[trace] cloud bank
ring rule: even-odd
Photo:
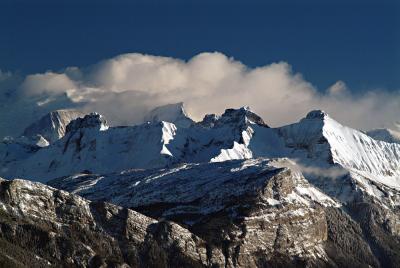
[[[339,81],[324,91],[318,90],[298,73],[293,73],[290,65],[284,62],[274,63],[256,68],[250,68],[238,61],[216,52],[214,53],[202,53],[187,61],[166,57],[161,57],[134,53],[121,55],[98,63],[86,68],[69,67],[60,72],[49,72],[26,76],[22,83],[16,87],[8,101],[14,104],[16,113],[30,113],[26,120],[55,108],[77,107],[87,111],[97,111],[105,115],[112,124],[133,124],[141,122],[145,113],[156,106],[183,101],[193,118],[199,120],[207,113],[222,113],[225,108],[248,105],[271,126],[277,126],[297,121],[312,109],[323,109],[340,122],[356,128],[367,129],[382,127],[393,127],[400,113],[400,93],[379,90],[367,92],[361,95],[354,95],[343,81]],[[6,117],[14,116],[1,109],[0,121],[7,121]]]

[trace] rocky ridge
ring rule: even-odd
[[[21,180],[0,180],[0,245],[2,249],[0,253],[0,265],[10,267],[145,267],[198,267],[211,266],[215,264],[223,265],[224,261],[222,253],[216,249],[207,249],[205,242],[177,224],[170,222],[160,222],[128,209],[102,202],[89,202],[78,196],[37,183]]]

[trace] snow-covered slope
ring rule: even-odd
[[[51,143],[54,142],[64,136],[66,130],[66,126],[73,120],[85,114],[75,110],[57,110],[47,114],[37,121],[33,123],[25,129],[22,135],[17,137],[6,137],[0,143],[0,156],[1,174],[12,174],[17,175],[23,161],[32,156],[40,149],[47,146]]]
[[[65,136],[51,145],[41,149],[22,161],[18,169],[11,171],[9,170],[4,176],[8,177],[12,175],[37,180],[45,180],[56,177],[72,174],[83,171],[89,172],[104,173],[132,168],[136,167],[141,168],[147,168],[164,166],[168,164],[171,154],[165,146],[172,138],[176,129],[173,124],[165,122],[154,124],[144,124],[139,126],[129,127],[113,127],[109,128],[103,117],[95,112],[77,120],[72,121],[67,127]]]
[[[35,154],[40,148],[48,145],[48,142],[40,136],[30,138],[22,136],[18,138],[13,138],[9,137],[0,142],[0,172],[3,174],[12,174],[16,175],[23,162],[28,158]]]
[[[260,159],[238,160],[214,163],[190,164],[184,164],[168,169],[136,170],[128,170],[122,172],[102,175],[86,174],[79,174],[50,181],[50,185],[85,197],[91,200],[105,200],[126,207],[135,207],[146,206],[162,202],[174,204],[179,203],[191,204],[181,209],[186,212],[206,214],[215,212],[225,207],[229,200],[263,187],[268,179],[285,170],[289,170],[288,166],[296,165],[287,159]],[[308,205],[311,200],[323,205],[335,206],[337,203],[317,189],[308,184],[300,172],[290,168],[290,175],[294,182],[293,193],[285,199],[275,199],[272,195],[264,201],[273,206],[285,202],[304,202]]]
[[[30,156],[20,160],[19,167],[10,168],[1,175],[10,178],[18,176],[35,180],[45,180],[60,176],[64,176],[80,172],[84,170],[96,173],[103,173],[114,172],[132,168],[146,168],[163,167],[173,164],[184,162],[207,162],[211,161],[248,158],[252,155],[243,155],[249,152],[243,143],[248,142],[249,125],[256,125],[263,128],[267,127],[259,117],[246,108],[235,110],[230,108],[211,125],[207,125],[203,122],[187,127],[178,128],[175,124],[163,121],[153,123],[149,122],[141,125],[129,127],[108,127],[102,117],[96,113],[72,121],[66,128],[66,133],[64,137],[47,147],[39,150]]]
[[[333,162],[342,166],[351,171],[375,180],[386,185],[400,190],[400,146],[397,144],[392,144],[375,140],[359,131],[343,126],[325,114],[323,120],[324,121],[323,134],[329,144]]]
[[[247,147],[251,150],[253,157],[288,157],[295,160],[300,166],[308,179],[325,191],[345,202],[355,197],[350,194],[355,185],[367,193],[379,199],[383,199],[389,196],[395,196],[394,199],[388,198],[384,203],[393,205],[399,203],[398,196],[400,188],[400,145],[375,140],[360,131],[341,125],[324,112],[316,110],[311,112],[297,123],[273,129],[266,129],[253,126],[253,134]]]
[[[174,157],[176,162],[214,162],[237,159],[244,159],[251,158],[251,153],[247,147],[248,142],[252,131],[251,126],[258,126],[261,128],[269,128],[259,116],[254,113],[247,107],[243,107],[238,109],[227,109],[221,116],[211,115],[206,115],[203,121],[193,125],[189,128],[178,128],[176,135],[168,146]]]
[[[325,162],[338,165],[353,173],[357,174],[386,185],[400,190],[400,146],[397,144],[393,144],[375,140],[360,131],[344,126],[334,120],[325,113],[321,111],[312,111],[303,119],[298,123],[283,127],[279,129],[279,133],[284,137],[286,146],[307,152],[307,158],[302,161],[309,164],[311,159],[314,165]]]

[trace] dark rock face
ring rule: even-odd
[[[192,202],[158,202],[135,208],[142,213],[100,201],[88,201],[78,196],[37,183],[21,180],[8,181],[0,179],[0,267],[7,267],[177,267],[398,267],[400,247],[397,216],[396,211],[386,210],[366,196],[361,196],[343,208],[321,205],[296,192],[296,188],[308,189],[307,182],[287,169],[277,169],[244,178],[245,185],[250,187],[239,195],[220,196],[224,202],[220,209],[205,212],[195,216],[182,213],[190,207],[204,207],[207,202],[207,196]],[[233,183],[232,179],[223,181],[226,186]],[[157,217],[158,221],[140,213]]]
[[[220,117],[214,114],[208,114],[206,115],[205,115],[202,121],[198,123],[200,125],[204,127],[206,127],[211,128],[215,126],[215,124],[219,118]]]
[[[1,180],[0,185],[0,254],[0,264],[9,267],[46,267],[50,266],[63,267],[202,267],[225,263],[221,251],[208,249],[205,242],[177,224],[168,222],[159,222],[133,211],[102,202],[89,202],[77,196],[36,183],[20,180],[9,181]]]
[[[292,203],[285,200],[294,191],[295,183],[289,170],[277,174],[268,180],[265,186],[251,193],[247,192],[237,197],[226,200],[223,210],[200,216],[194,225],[188,226],[189,230],[203,239],[210,245],[221,250],[229,267],[259,267],[262,263],[268,266],[276,261],[294,265],[301,263],[305,265],[315,265],[319,262],[324,263],[324,253],[321,243],[327,239],[327,228],[323,207],[313,203],[312,207],[299,203]],[[165,203],[158,203],[151,206],[133,208],[147,215],[168,215],[171,220],[184,224],[187,220],[187,216],[193,217],[195,215],[183,215],[177,211],[188,205],[183,203],[175,204]],[[282,204],[276,206],[269,204],[267,200],[273,198]],[[191,203],[192,206],[201,206],[202,200],[197,203]],[[174,216],[171,211],[178,212]],[[322,259],[317,261],[318,256]]]
[[[325,211],[328,227],[328,240],[326,241],[325,248],[328,255],[339,267],[398,267],[400,260],[399,214],[394,210],[384,207],[376,202],[371,197],[364,195],[360,195],[354,200],[341,209],[337,208],[326,208]]]
[[[306,116],[306,119],[324,119],[327,115],[327,113],[321,110],[312,110],[314,111],[310,111]]]
[[[66,133],[70,133],[78,130],[84,128],[95,128],[98,130],[100,130],[108,128],[107,122],[105,118],[101,115],[97,113],[91,113],[87,115],[86,115],[82,118],[78,118],[74,120],[71,121],[66,127]]]
[[[296,266],[314,266],[325,264],[325,255],[321,243],[327,239],[327,228],[323,207],[313,203],[311,207],[304,204],[293,202],[288,202],[286,198],[294,192],[295,182],[288,170],[277,174],[270,179],[264,188],[252,195],[247,194],[229,202],[222,211],[208,215],[189,229],[196,234],[214,246],[221,248],[230,266],[235,267],[250,267],[291,265]],[[265,201],[273,198],[282,204],[275,206]]]
[[[364,236],[360,224],[355,221],[341,209],[331,207],[325,209],[328,229],[328,240],[326,241],[325,248],[327,253],[332,260],[334,262],[340,267],[361,267],[365,266],[380,267],[379,262],[374,255],[369,245]]]
[[[400,224],[398,212],[385,209],[366,196],[362,196],[360,199],[348,205],[348,209],[355,220],[360,224],[364,237],[368,241],[373,252],[382,267],[397,267],[400,262],[400,234],[399,230]]]
[[[260,116],[251,111],[249,107],[242,107],[238,109],[226,109],[225,111],[218,120],[216,120],[215,124],[219,126],[234,124],[235,125],[241,124],[244,125],[248,123],[250,121],[262,126],[268,127],[268,126]],[[210,116],[206,116],[204,119],[208,122],[210,120]]]

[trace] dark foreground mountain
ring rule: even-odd
[[[89,202],[78,196],[37,183],[21,180],[10,181],[0,180],[0,267],[201,267],[224,263],[224,255],[217,249],[208,248],[204,241],[173,222],[159,222],[134,211],[103,202]]]
[[[121,198],[121,203],[131,206],[142,213],[100,201],[87,201],[81,197],[34,182],[18,180],[0,182],[0,242],[3,250],[0,254],[1,262],[8,267],[38,266],[111,267],[255,267],[355,267],[360,266],[395,267],[399,260],[399,242],[385,223],[381,208],[361,196],[359,202],[353,202],[345,208],[341,208],[330,198],[311,185],[296,171],[281,167],[287,160],[260,160],[213,163],[209,171],[215,171],[216,177],[202,174],[201,169],[206,167],[183,167],[173,176],[166,174],[166,179],[158,179],[153,176],[144,176],[142,180],[127,179],[135,173],[125,175],[125,179],[117,179],[115,183],[127,188],[132,184],[148,183],[148,199],[142,190],[132,191],[132,199]],[[88,191],[84,194],[94,199],[104,199],[105,195],[97,198]],[[173,184],[180,182],[181,187],[173,191]],[[116,203],[120,196],[110,193]],[[66,180],[55,180],[59,184]],[[159,221],[142,214],[150,215]]]
[[[92,200],[106,200],[122,206],[131,208],[151,217],[177,222],[222,251],[227,258],[229,267],[307,266],[348,267],[370,266],[375,267],[395,267],[400,260],[400,250],[398,210],[389,208],[376,201],[353,183],[348,175],[344,175],[340,187],[346,190],[347,195],[354,198],[344,204],[325,194],[307,182],[293,163],[286,159],[251,159],[253,160],[183,165],[171,169],[149,170],[134,170],[105,175],[81,174],[49,181],[50,185],[73,192]]]

